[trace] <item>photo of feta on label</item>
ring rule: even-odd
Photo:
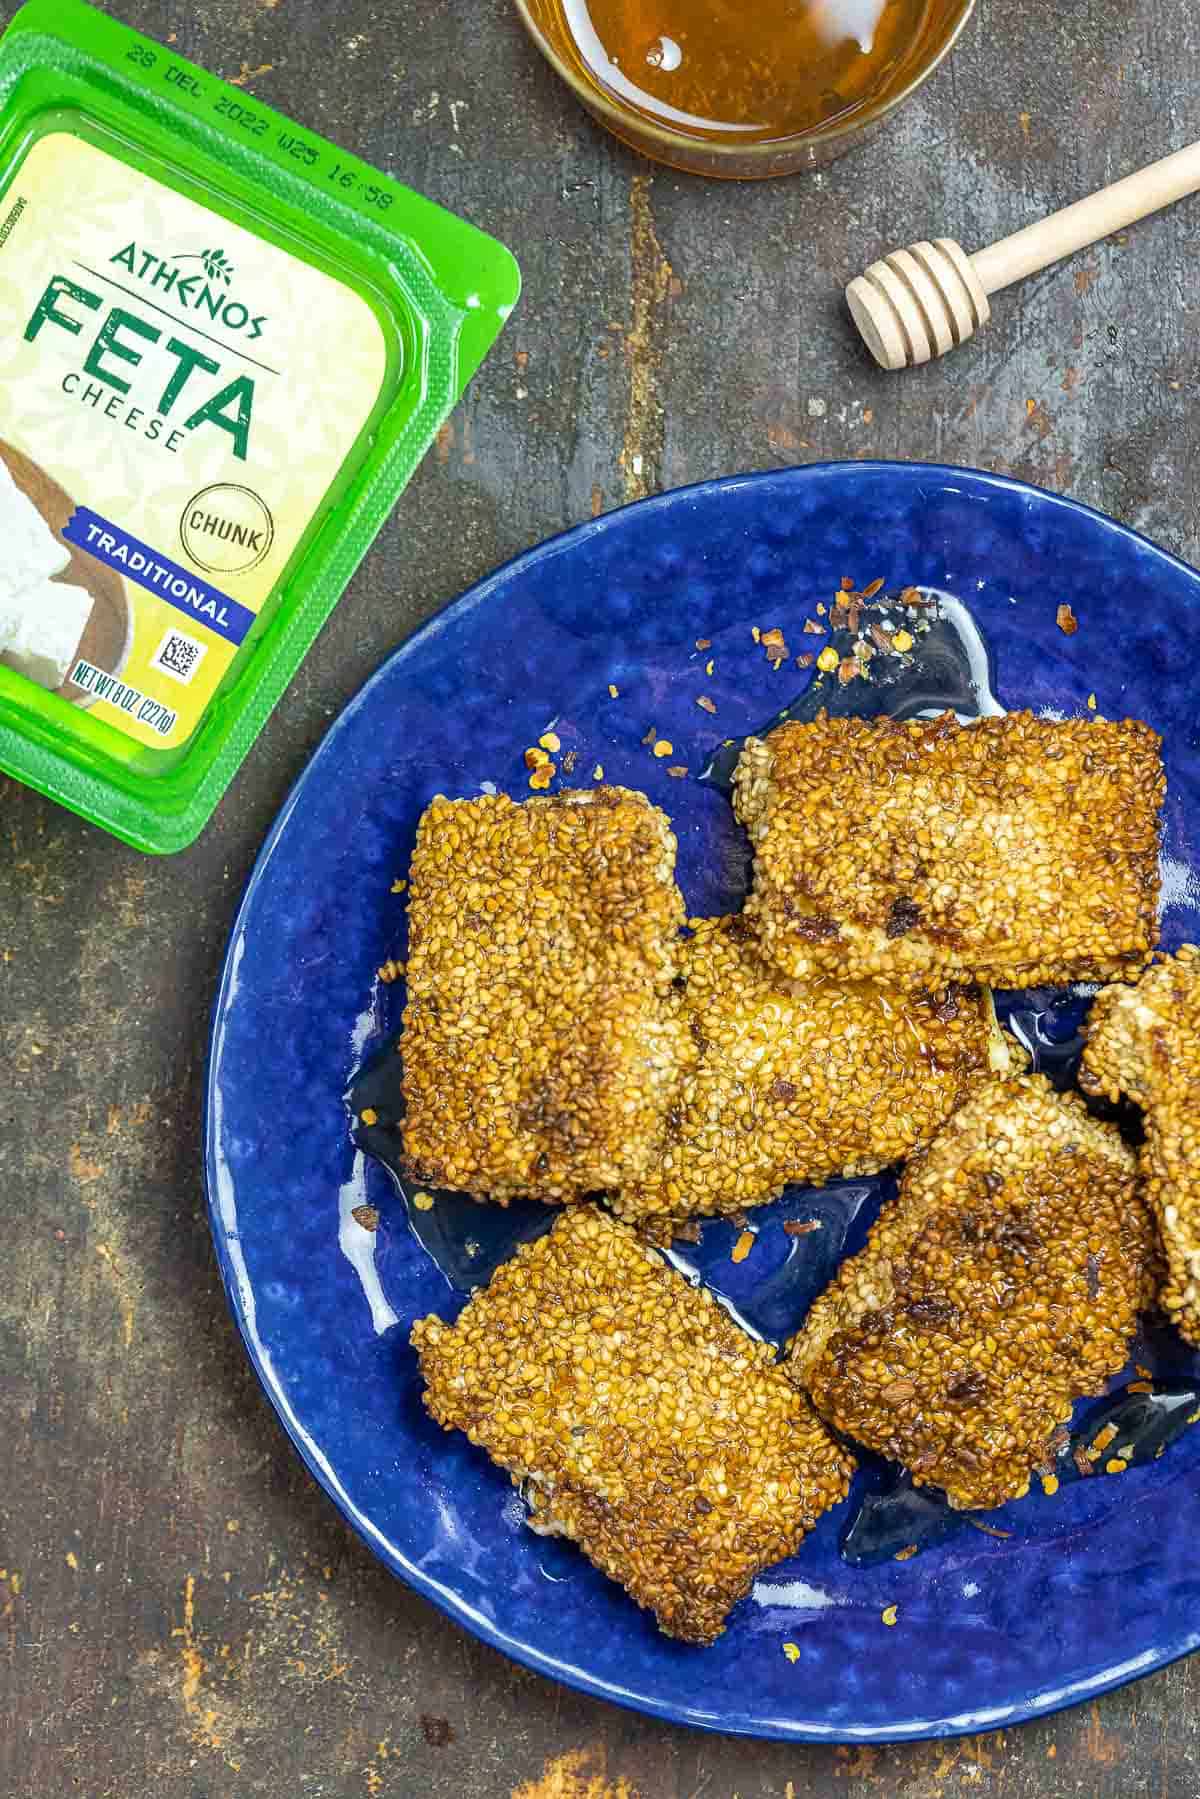
[[[4,461],[0,457],[0,603],[16,598],[65,571],[70,561],[70,551],[55,535],[35,505],[17,485]]]
[[[45,688],[56,689],[64,682],[72,666],[94,604],[92,595],[80,587],[47,580],[12,600],[0,598],[0,662]]]

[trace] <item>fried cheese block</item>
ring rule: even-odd
[[[693,1217],[732,1213],[776,1198],[791,1181],[815,1184],[833,1177],[872,1173],[897,1161],[927,1139],[993,1070],[1007,1071],[1006,1040],[995,1024],[990,997],[976,988],[902,991],[867,982],[843,984],[835,979],[790,982],[762,961],[754,935],[742,917],[705,921],[681,951],[678,1007],[699,1055],[671,1105],[663,1151],[647,1178],[622,1188],[612,1201],[616,1213],[653,1236],[670,1237],[671,1227]]]
[[[770,960],[793,979],[821,974],[933,985],[964,979],[1004,988],[1133,977],[1146,963],[1157,938],[1159,815],[1165,789],[1158,736],[1142,722],[1083,719],[1053,722],[1019,712],[962,725],[948,712],[933,721],[837,718],[781,726],[765,739],[749,739],[735,775],[735,806],[755,848],[754,892],[747,909]]]
[[[597,1206],[568,1208],[545,1236],[522,1247],[470,1301],[452,1328],[433,1316],[416,1322],[412,1335],[426,1384],[425,1405],[443,1428],[462,1430],[525,1489],[534,1531],[567,1536],[657,1618],[663,1632],[694,1644],[708,1644],[722,1632],[729,1611],[763,1569],[792,1553],[823,1512],[845,1496],[854,1465],[775,1362],[773,1348],[745,1335],[707,1291],[694,1288],[631,1231]]]
[[[898,1197],[884,1208],[862,1251],[844,1263],[795,1338],[786,1367],[831,1425],[908,1468],[917,1484],[942,1488],[955,1508],[993,1507],[1026,1493],[1032,1469],[1048,1459],[1050,1439],[1080,1397],[1097,1393],[1126,1360],[1138,1313],[1152,1298],[1158,1263],[1153,1222],[1137,1191],[1135,1158],[1114,1127],[1091,1118],[1079,1096],[1060,1094],[1040,1075],[986,1085],[906,1167]]]
[[[421,1181],[503,1202],[520,1195],[563,1203],[644,1172],[660,1140],[668,1097],[688,1052],[667,1009],[683,902],[673,879],[676,843],[666,816],[638,792],[602,787],[517,804],[503,796],[433,801],[421,819],[412,861],[407,999],[402,1036],[405,1155]]]
[[[1152,967],[1135,986],[1109,986],[1096,997],[1090,1017],[1080,1085],[1115,1100],[1125,1094],[1145,1111],[1145,1139],[1138,1155],[1146,1196],[1157,1218],[1166,1264],[1165,1280],[1158,1297],[1169,1317],[1189,1343],[1200,1344],[1200,949],[1190,945]]]

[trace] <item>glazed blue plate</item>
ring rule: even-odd
[[[519,1496],[480,1451],[425,1416],[408,1327],[431,1310],[451,1318],[465,1299],[425,1215],[421,1240],[388,1173],[355,1150],[344,1096],[354,1073],[399,1027],[403,983],[382,984],[376,971],[404,952],[405,876],[419,813],[434,794],[528,793],[522,752],[553,724],[581,786],[601,764],[606,780],[643,789],[675,819],[688,911],[708,915],[739,905],[747,874],[746,848],[723,795],[695,778],[723,739],[759,726],[812,678],[795,667],[803,619],[847,577],[934,587],[965,602],[988,648],[998,703],[1046,714],[1144,717],[1164,736],[1170,786],[1164,847],[1164,944],[1200,938],[1199,575],[1142,538],[1080,505],[999,477],[942,467],[861,463],[789,470],[675,491],[590,523],[521,557],[445,610],[391,657],[335,723],[271,830],[234,927],[216,1010],[207,1093],[206,1176],[219,1266],[251,1359],[298,1450],[341,1511],[385,1564],[477,1636],[545,1675],[653,1715],[726,1732],[798,1740],[898,1740],[1008,1726],[1098,1694],[1200,1646],[1200,1432],[1190,1431],[1155,1464],[1037,1494],[988,1517],[1002,1537],[967,1528],[907,1561],[853,1568],[838,1553],[848,1507],[830,1513],[792,1559],[763,1575],[711,1649],[675,1644],[573,1548],[528,1533]],[[731,1264],[732,1227],[715,1222],[690,1254],[701,1274],[774,1337],[794,1329],[835,1248],[856,1245],[887,1183],[861,1182],[788,1197],[766,1212],[750,1259]],[[536,1218],[478,1207],[481,1267]],[[782,627],[794,659],[773,670],[751,627]],[[1181,1345],[1142,1345],[1158,1371],[1192,1369]],[[794,1217],[820,1217],[825,1229],[797,1239],[779,1227]],[[642,739],[651,728],[674,745],[669,760],[655,759]],[[1055,622],[1066,602],[1080,621],[1070,637]],[[377,1208],[373,1232],[354,1213]]]

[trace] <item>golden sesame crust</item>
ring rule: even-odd
[[[1146,1197],[1158,1221],[1166,1263],[1165,1278],[1159,1297],[1165,1311],[1188,1342],[1200,1345],[1200,949],[1185,944],[1176,955],[1160,961],[1134,986],[1110,986],[1097,995],[1090,1015],[1080,1085],[1115,1100],[1125,1094],[1145,1111],[1145,1139],[1138,1156]]]
[[[872,1173],[901,1159],[929,1137],[988,1075],[993,1058],[1006,1055],[988,996],[973,988],[899,992],[872,983],[790,982],[766,965],[743,918],[705,920],[681,952],[677,1007],[700,1058],[685,1076],[669,1110],[666,1146],[647,1179],[625,1186],[612,1202],[618,1215],[661,1237],[687,1218],[737,1212],[777,1197],[790,1182]]]
[[[545,1236],[521,1248],[470,1301],[452,1328],[434,1316],[416,1322],[411,1333],[427,1386],[425,1405],[444,1429],[461,1429],[527,1490],[534,1529],[567,1536],[656,1616],[665,1633],[702,1645],[720,1635],[728,1612],[762,1569],[791,1554],[823,1512],[846,1495],[853,1464],[777,1366],[773,1349],[741,1332],[707,1291],[695,1289],[624,1226],[598,1207],[586,1205],[568,1209]]]
[[[1058,1094],[1042,1076],[1028,1076],[987,1085],[906,1167],[897,1199],[885,1206],[862,1252],[847,1261],[813,1307],[784,1366],[830,1422],[853,1438],[908,1467],[918,1484],[943,1488],[956,1508],[991,1507],[1026,1493],[1032,1470],[1047,1459],[1052,1432],[1069,1418],[1075,1399],[1098,1392],[1124,1364],[1139,1310],[1150,1301],[1158,1269],[1153,1223],[1136,1190],[1136,1161],[1114,1127],[1091,1118],[1077,1094]]]
[[[411,868],[408,990],[402,1037],[405,1154],[422,1181],[502,1202],[522,1194],[554,1203],[573,1200],[641,1173],[657,1146],[669,1091],[688,1052],[665,1008],[684,905],[672,877],[676,844],[666,816],[639,794],[612,786],[517,804],[503,796],[433,801],[420,822]]]
[[[823,973],[927,984],[964,979],[999,987],[1131,978],[1145,965],[1157,940],[1159,814],[1165,791],[1158,736],[1140,721],[1040,720],[1026,711],[960,725],[950,712],[933,721],[838,718],[780,726],[766,740],[748,739],[735,778],[735,807],[755,847],[755,890],[747,908],[771,961],[795,979]]]

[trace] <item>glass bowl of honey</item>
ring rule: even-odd
[[[516,0],[517,7],[539,48],[593,116],[625,142],[650,157],[690,172],[726,178],[762,178],[820,167],[860,142],[934,70],[952,47],[973,11],[975,0]]]

